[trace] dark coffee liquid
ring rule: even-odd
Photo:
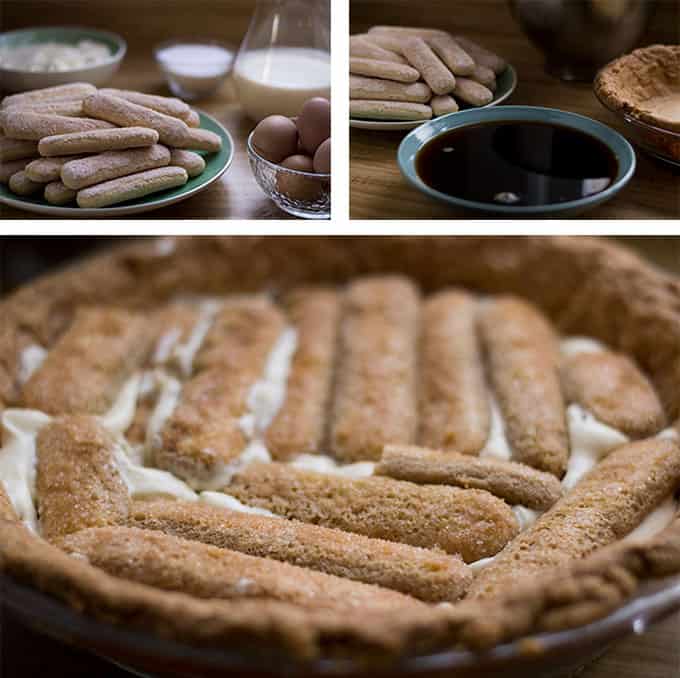
[[[491,122],[452,130],[426,143],[416,156],[416,170],[421,179],[431,188],[455,197],[477,202],[511,206],[541,206],[571,201],[599,193],[611,185],[618,172],[618,164],[615,156],[606,145],[591,135],[560,125],[531,122]]]

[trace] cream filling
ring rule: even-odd
[[[560,345],[560,350],[562,357],[569,357],[576,355],[587,353],[598,353],[607,350],[605,345],[599,341],[591,338],[578,336],[573,336],[561,340]]]
[[[192,479],[188,481],[193,488],[200,490],[217,491],[229,485],[235,474],[249,464],[256,462],[268,463],[272,461],[271,455],[262,441],[254,440],[249,443],[238,457],[228,463],[219,464],[210,478],[206,480]]]
[[[137,405],[137,400],[143,384],[143,373],[137,372],[130,377],[123,385],[111,407],[108,412],[98,418],[101,424],[108,430],[113,433],[125,433],[132,423],[135,416]]]
[[[506,436],[503,417],[497,399],[491,390],[489,390],[490,426],[489,435],[484,448],[480,451],[479,456],[483,458],[494,458],[505,461],[509,461],[512,457],[512,450]]]
[[[571,450],[566,474],[561,483],[567,489],[571,489],[605,456],[614,449],[629,442],[628,437],[619,431],[599,421],[589,412],[577,404],[570,404],[566,410]]]
[[[167,420],[171,416],[177,405],[179,400],[182,388],[182,384],[175,378],[160,370],[156,370],[153,374],[154,384],[154,390],[158,392],[156,403],[147,423],[146,438],[146,445],[147,449],[158,448],[161,444],[161,432]]]
[[[36,439],[39,432],[52,419],[47,415],[36,410],[22,409],[6,409],[1,417],[4,444],[0,449],[0,480],[18,517],[34,532],[38,532],[39,528],[35,505],[36,459]]]
[[[42,365],[48,353],[46,349],[37,344],[31,344],[23,349],[19,356],[19,365],[17,375],[17,380],[20,386],[25,384],[30,378]]]
[[[198,351],[204,342],[205,338],[213,324],[216,316],[222,306],[222,302],[216,299],[207,299],[200,302],[199,307],[199,317],[193,329],[186,342],[181,344],[176,344],[177,338],[170,354],[168,361],[176,363],[179,368],[182,375],[187,378],[191,376],[193,369],[193,362]]]
[[[163,365],[168,362],[174,349],[182,335],[182,329],[179,327],[174,327],[160,337],[156,345],[151,361],[153,365]]]
[[[286,327],[278,338],[267,359],[262,378],[253,384],[249,392],[247,400],[248,412],[240,418],[239,424],[243,432],[250,438],[260,438],[269,426],[282,407],[286,397],[287,385],[293,358],[297,348],[297,331],[292,327]]]
[[[293,467],[304,470],[327,474],[342,476],[350,478],[363,478],[373,475],[375,467],[375,463],[368,461],[359,462],[343,465],[338,463],[332,457],[322,454],[301,454],[288,463]]]
[[[116,441],[113,451],[114,462],[128,490],[130,497],[138,499],[159,496],[169,497],[189,501],[197,501],[197,495],[183,482],[170,473],[158,469],[145,467],[136,463],[132,458],[132,452],[128,444],[121,435]]]
[[[214,506],[242,513],[253,514],[278,518],[282,517],[262,508],[249,506],[241,502],[231,495],[221,492],[204,491],[199,494],[199,501]]]

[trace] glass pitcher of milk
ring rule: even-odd
[[[233,79],[242,109],[248,116],[257,121],[269,115],[279,114],[291,117],[296,116],[307,99],[316,96],[330,98],[330,0],[258,0],[249,28],[239,50],[233,71]]]

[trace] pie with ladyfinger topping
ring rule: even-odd
[[[611,243],[565,238],[178,238],[129,243],[22,288],[0,302],[0,572],[71,606],[83,616],[197,645],[255,652],[262,647],[298,659],[345,657],[386,660],[450,648],[487,650],[498,644],[588,624],[616,610],[648,580],[680,573],[680,447],[675,425],[680,409],[680,283]]]

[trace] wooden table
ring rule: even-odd
[[[111,82],[111,87],[169,95],[162,75],[157,68],[152,52],[153,46],[168,39],[185,36],[203,36],[228,42],[237,49],[246,30],[255,4],[254,0],[230,0],[224,3],[208,0],[63,0],[3,0],[3,31],[29,26],[74,23],[110,30],[122,34],[128,43],[128,53],[119,71]],[[221,179],[199,194],[183,202],[139,216],[144,218],[167,219],[233,218],[246,219],[289,218],[286,214],[264,195],[255,181],[248,165],[245,141],[254,124],[240,112],[231,81],[227,81],[216,94],[194,104],[219,120],[230,131],[235,143],[235,156],[231,167]],[[38,215],[0,205],[0,217],[5,218],[34,218]]]
[[[518,70],[519,86],[508,103],[559,108],[592,117],[620,129],[614,117],[600,105],[588,84],[567,84],[545,74],[543,55],[529,43],[511,16],[507,3],[502,0],[398,0],[351,0],[351,33],[361,33],[374,24],[399,24],[453,29],[466,34],[506,57]],[[352,129],[350,160],[350,215],[356,219],[451,218],[471,217],[468,213],[432,200],[406,183],[396,164],[397,147],[406,132],[386,132]],[[594,218],[647,219],[680,218],[680,174],[638,152],[638,170],[630,184],[617,198],[587,215]],[[654,42],[678,43],[677,2],[661,1],[660,9],[643,44]]]

